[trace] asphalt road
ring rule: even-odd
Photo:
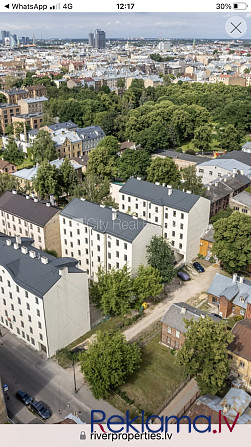
[[[88,388],[84,383],[82,376],[77,370],[76,375],[78,393],[75,393],[74,388],[73,371],[64,369],[51,359],[47,359],[44,353],[35,351],[30,348],[22,341],[1,327],[1,331],[3,335],[0,339],[0,375],[3,385],[7,383],[9,389],[8,394],[9,398],[6,402],[9,415],[16,423],[40,423],[40,420],[36,418],[24,405],[15,398],[16,391],[20,389],[29,393],[33,399],[40,400],[46,403],[52,412],[52,417],[45,423],[55,423],[64,419],[70,412],[80,417],[83,422],[89,423],[91,419],[91,410],[101,410],[105,411],[107,418],[114,414],[120,414],[118,411],[106,402],[102,400],[97,401],[92,395]]]

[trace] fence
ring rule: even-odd
[[[160,414],[169,404],[179,393],[187,384],[191,379],[191,377],[189,376],[185,379],[186,380],[179,385],[179,386],[167,400],[163,403],[161,408],[159,409],[158,413]]]
[[[200,391],[197,391],[196,393],[190,400],[176,416],[179,418],[185,414],[190,408],[192,405],[197,399],[200,395]],[[177,423],[177,419],[173,419],[169,422],[172,424],[173,424]]]

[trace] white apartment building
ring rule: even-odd
[[[251,178],[251,167],[247,164],[241,162],[233,158],[217,158],[198,164],[196,167],[196,175],[202,178],[201,179],[202,183],[206,185],[219,179],[229,174],[234,174],[239,173],[248,177]]]
[[[186,192],[174,189],[170,186],[155,184],[131,177],[119,191],[119,211],[133,213],[138,217],[144,219],[153,224],[160,226],[162,236],[166,238],[173,248],[175,256],[177,261],[191,262],[198,255],[200,244],[200,237],[208,226],[210,211],[210,202],[208,199]]]
[[[85,333],[90,330],[90,322],[88,280],[87,273],[77,268],[78,260],[70,258],[56,258],[33,247],[31,239],[18,237],[14,238],[1,235],[0,240],[0,324],[36,350],[43,350],[50,357]]]
[[[15,190],[11,191],[13,192],[7,191],[0,197],[0,232],[2,232],[9,236],[21,236],[28,237],[34,240],[33,246],[41,250],[47,249],[56,251],[58,256],[61,256],[60,232],[59,223],[59,214],[60,210],[55,206],[51,206],[50,202],[38,201],[37,197],[32,197],[28,195],[17,194]]]
[[[79,264],[83,269],[87,271],[88,275],[95,280],[99,265],[104,267],[106,272],[113,268],[120,269],[126,264],[133,274],[141,264],[146,265],[146,247],[154,235],[161,236],[161,230],[159,226],[145,221],[136,217],[88,201],[84,199],[79,199],[75,198],[68,204],[60,214],[60,225],[61,243],[63,256],[70,256],[79,260]]]

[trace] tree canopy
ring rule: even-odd
[[[171,185],[174,187],[178,187],[181,177],[181,175],[175,163],[171,158],[167,157],[163,158],[157,157],[152,160],[150,165],[147,169],[147,181],[154,183],[158,182],[161,184],[165,183],[167,185]]]
[[[251,264],[251,217],[235,211],[229,217],[220,219],[213,224],[214,228],[214,239],[213,252],[223,263],[226,270],[230,273],[238,272],[246,269],[247,264]]]
[[[158,270],[164,282],[171,282],[175,274],[174,262],[175,260],[173,252],[170,247],[166,239],[162,238],[164,237],[153,236],[147,249],[147,256],[148,264],[154,268]]]
[[[195,194],[205,197],[206,193],[206,189],[203,184],[201,180],[201,178],[196,175],[196,170],[195,166],[188,166],[188,167],[182,169],[182,175],[184,182],[181,187],[185,190],[188,190]]]
[[[55,145],[49,133],[43,129],[40,129],[30,148],[33,159],[36,163],[40,163],[45,160],[51,161],[56,159],[57,157],[57,152],[55,148]]]
[[[121,179],[125,181],[132,176],[136,177],[139,176],[145,178],[147,169],[150,164],[150,156],[148,152],[142,149],[140,150],[129,149],[125,149],[122,154],[122,155],[118,160],[118,175]]]
[[[110,392],[114,390],[124,383],[127,377],[134,373],[139,368],[141,361],[141,351],[139,346],[135,343],[127,343],[124,336],[119,333],[99,332],[97,334],[97,339],[92,343],[87,352],[80,354],[81,370],[84,374],[86,380],[89,382],[93,396],[97,399],[105,398],[109,396]]]
[[[24,158],[24,153],[19,149],[13,137],[10,137],[7,144],[3,154],[3,159],[6,161],[8,161],[16,165],[20,165],[23,161],[25,157]]]
[[[186,328],[185,341],[183,345],[177,354],[177,360],[180,365],[184,366],[186,374],[194,376],[202,394],[211,394],[215,395],[223,389],[229,373],[229,364],[227,348],[233,339],[233,336],[227,328],[227,324],[223,321],[219,323],[214,321],[208,317],[197,320],[184,320]]]

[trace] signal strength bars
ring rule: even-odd
[[[50,10],[60,9],[60,3],[57,4],[50,7]]]

